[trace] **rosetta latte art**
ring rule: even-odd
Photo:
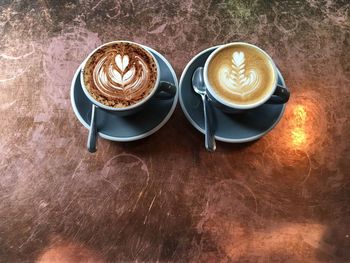
[[[146,62],[138,55],[130,56],[127,54],[120,54],[114,51],[109,51],[102,56],[96,65],[93,71],[93,78],[96,88],[105,96],[112,99],[119,98],[125,99],[129,98],[132,99],[139,96],[143,93],[149,82],[149,77],[150,73]]]
[[[232,93],[243,97],[255,91],[259,86],[259,76],[256,69],[251,69],[247,70],[245,62],[245,56],[244,52],[234,51],[232,57],[232,65],[222,65],[218,72],[219,76],[219,81],[222,87],[223,87],[228,91]]]

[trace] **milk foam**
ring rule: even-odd
[[[110,98],[122,98],[126,97],[131,98],[148,86],[150,71],[146,63],[141,56],[135,55],[130,60],[129,54],[121,54],[115,51],[110,51],[102,56],[97,63],[93,71],[93,80],[96,87],[101,93]]]
[[[247,95],[255,91],[259,87],[260,81],[258,71],[258,69],[252,68],[246,70],[245,60],[245,56],[244,52],[240,51],[235,51],[232,55],[232,59],[230,64],[223,64],[219,66],[218,73],[218,79],[221,86],[228,91],[236,95],[243,96]]]

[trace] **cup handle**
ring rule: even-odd
[[[271,97],[266,103],[269,104],[283,104],[287,102],[288,102],[290,95],[289,88],[288,90],[287,86],[283,86],[279,84],[277,84],[274,94]]]
[[[88,139],[87,143],[87,147],[88,151],[92,153],[96,152],[97,134],[97,128],[95,118],[96,120],[96,107],[93,103],[92,107],[91,116],[91,121],[89,131]]]
[[[158,90],[154,96],[155,98],[160,99],[170,99],[174,97],[176,93],[176,89],[175,85],[169,82],[163,81],[162,80],[159,84]]]

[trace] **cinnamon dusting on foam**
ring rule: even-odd
[[[153,91],[157,77],[157,69],[156,64],[152,56],[145,50],[137,45],[126,42],[119,42],[104,46],[90,56],[84,68],[84,82],[90,94],[98,101],[107,106],[118,108],[123,108],[133,105],[147,97]]]

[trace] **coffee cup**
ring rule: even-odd
[[[176,87],[171,83],[160,81],[160,73],[161,69],[156,59],[146,46],[129,41],[113,41],[100,46],[90,53],[83,63],[80,75],[81,84],[86,97],[92,102],[91,119],[87,147],[90,152],[96,152],[97,133],[96,118],[97,114],[95,114],[96,109],[101,109],[108,112],[122,117],[134,114],[140,111],[154,99],[168,99],[173,98],[176,93]]]
[[[213,105],[228,113],[238,113],[261,106],[266,103],[273,104],[281,104],[286,103],[289,99],[290,94],[288,88],[278,84],[278,70],[272,58],[262,49],[254,45],[242,42],[232,42],[218,47],[207,59],[204,66],[203,77],[207,90],[207,94]]]
[[[138,112],[148,104],[152,98],[157,99],[171,99],[176,93],[176,87],[171,83],[160,81],[160,73],[161,69],[156,59],[147,46],[129,41],[113,41],[104,44],[98,47],[90,53],[83,63],[80,78],[84,93],[91,102],[99,108],[120,116],[127,116]]]

